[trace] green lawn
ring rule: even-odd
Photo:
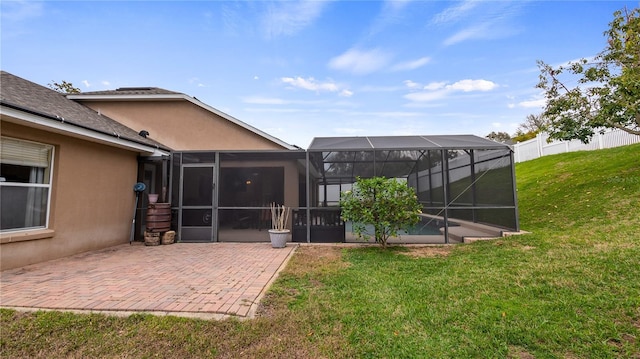
[[[396,247],[386,251],[373,247],[343,249],[330,246],[301,247],[268,293],[256,319],[244,321],[210,321],[141,315],[124,318],[51,312],[25,313],[0,310],[0,357],[154,357],[179,358],[189,357],[360,358],[400,357],[449,358],[640,358],[640,144],[613,149],[548,156],[516,166],[521,226],[532,234],[447,247],[410,248]]]

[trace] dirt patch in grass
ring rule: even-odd
[[[517,346],[509,346],[509,352],[507,357],[511,359],[535,359],[535,356],[526,351],[524,348]]]
[[[598,242],[593,245],[594,249],[597,251],[607,252],[612,251],[618,251],[622,250],[633,249],[637,247],[636,243],[628,242],[615,242]]]
[[[627,344],[630,348],[631,347],[635,346],[636,340],[636,339],[633,335],[625,333],[623,333],[620,338],[611,338],[607,340],[607,344],[619,350],[622,350]],[[637,357],[640,358],[640,356]]]
[[[405,255],[416,258],[420,258],[441,257],[449,255],[453,251],[453,246],[426,246],[424,247],[407,247],[407,251],[397,252]]]
[[[294,261],[287,267],[287,272],[298,273],[302,271],[306,273],[334,271],[348,267],[349,263],[342,261],[342,253],[344,248],[339,246],[315,245],[303,245],[296,250],[296,255],[293,259]],[[299,265],[300,263],[304,263],[304,265]]]

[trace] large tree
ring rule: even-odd
[[[608,40],[606,48],[591,60],[583,59],[555,68],[539,60],[538,65],[541,71],[538,87],[544,90],[547,100],[542,116],[546,121],[546,130],[552,139],[565,140],[578,139],[587,144],[596,132],[608,128],[615,128],[640,136],[640,8],[630,10],[626,9],[614,12],[614,20],[609,24],[610,28],[604,33]],[[578,85],[572,88],[566,84],[575,81],[576,76]]]

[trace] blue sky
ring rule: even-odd
[[[65,79],[86,92],[133,86],[154,86],[185,93],[285,141],[306,148],[314,137],[329,136],[472,134],[483,136],[494,130],[512,134],[528,114],[539,114],[544,103],[540,90],[535,88],[539,74],[536,59],[555,65],[585,57],[592,57],[605,48],[604,33],[616,9],[639,7],[639,1],[284,1],[241,1],[237,2],[205,1],[179,2],[123,1],[1,1],[1,68],[42,85]]]

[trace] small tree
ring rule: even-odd
[[[353,232],[357,234],[359,238],[369,238],[370,234],[367,230],[367,225],[373,226],[375,241],[386,249],[389,237],[397,235],[398,230],[405,229],[418,222],[421,211],[421,206],[413,189],[404,182],[382,177],[375,177],[368,179],[358,178],[352,191],[341,192],[340,204],[342,211],[342,218],[346,221],[353,221]]]

